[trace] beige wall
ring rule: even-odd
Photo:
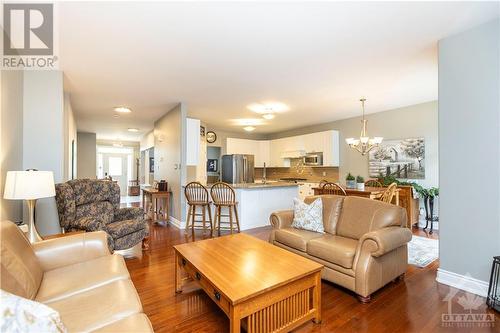
[[[64,124],[65,122],[64,131],[64,177],[63,175],[65,181],[77,178],[77,130],[76,123],[74,115],[72,108],[71,101],[69,93],[64,93]],[[72,156],[73,152],[75,156],[75,163],[73,166],[72,160]],[[72,146],[73,140],[75,145],[75,150],[76,151],[72,152]]]
[[[183,140],[185,125],[186,112],[184,104],[180,103],[155,122],[154,127],[154,179],[159,181],[163,179],[167,181],[172,192],[171,205],[170,204],[171,217],[182,222],[185,215],[183,203],[184,199],[182,191],[182,185],[185,185],[186,173],[182,153],[185,146],[185,140]]]
[[[368,135],[373,136],[383,136],[385,140],[415,137],[424,137],[426,146],[425,160],[426,178],[417,182],[426,186],[438,186],[439,182],[438,151],[438,105],[436,100],[431,102],[424,103],[382,112],[371,114],[365,117],[368,121]],[[334,129],[340,131],[340,182],[345,182],[345,177],[349,171],[355,175],[359,175],[368,178],[368,156],[364,156],[345,145],[345,138],[352,137],[359,137],[361,126],[361,117],[356,117],[313,126],[297,129],[270,135],[269,139],[273,139],[316,132]]]
[[[23,71],[1,71],[1,114],[0,118],[1,126],[1,134],[0,132],[1,144],[0,189],[0,220],[6,219],[14,221],[18,221],[22,220],[22,202],[17,200],[7,200],[3,199],[4,182],[7,171],[22,170],[23,140]]]
[[[77,132],[77,173],[78,179],[84,179],[86,178],[95,179],[97,174],[96,167],[96,133]]]

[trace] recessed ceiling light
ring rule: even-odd
[[[255,130],[256,128],[253,126],[247,126],[243,128],[245,131],[250,132]]]
[[[262,117],[267,120],[271,120],[275,118],[275,115],[272,113],[266,113],[265,115],[264,113]]]
[[[115,106],[114,111],[122,113],[130,113],[132,112],[130,108],[121,106],[122,107],[116,107]]]
[[[262,103],[253,103],[247,106],[248,109],[252,111],[260,114],[277,113],[285,112],[289,110],[290,109],[286,104],[279,102],[266,102]]]
[[[131,132],[139,132],[139,129],[137,128],[128,128],[128,131]]]

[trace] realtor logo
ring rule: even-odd
[[[42,56],[53,55],[53,40],[54,36],[53,13],[53,4],[42,4],[38,3],[34,4],[4,4],[4,12],[3,16],[4,28],[4,56],[11,56],[35,55]]]

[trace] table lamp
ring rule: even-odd
[[[5,183],[4,196],[5,199],[14,200],[26,200],[27,202],[29,212],[28,233],[29,242],[33,243],[42,240],[35,227],[35,215],[36,200],[41,198],[54,197],[55,195],[55,190],[53,172],[49,171],[38,171],[34,169],[30,169],[26,171],[8,171]]]

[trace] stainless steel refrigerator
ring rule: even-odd
[[[254,155],[234,154],[230,155],[222,155],[222,181],[228,183],[234,184],[243,183],[254,183]]]

